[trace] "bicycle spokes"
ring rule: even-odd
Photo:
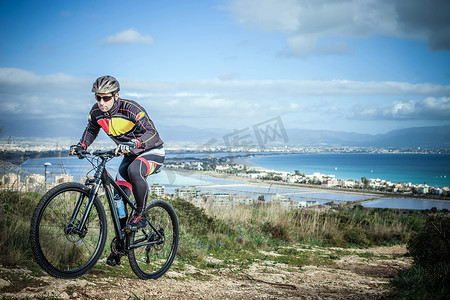
[[[104,245],[104,241],[106,233],[106,216],[100,207],[101,205],[97,198],[95,205],[89,213],[84,226],[81,226],[80,219],[84,214],[86,210],[88,199],[88,191],[81,185],[72,183],[64,185],[59,189],[53,191],[42,199],[37,208],[32,221],[32,245],[33,251],[40,265],[53,276],[71,278],[79,276],[86,272],[96,261],[100,255]],[[78,206],[79,212],[74,215],[74,208]],[[79,199],[85,198],[80,205]],[[77,219],[71,219],[75,215]]]
[[[129,255],[130,263],[133,269],[138,276],[145,279],[151,278],[156,279],[167,271],[175,256],[178,243],[178,224],[176,220],[176,216],[171,207],[166,203],[162,201],[156,201],[156,204],[151,204],[146,213],[149,223],[147,228],[132,234],[132,248]]]

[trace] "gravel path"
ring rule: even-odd
[[[388,293],[390,288],[389,283],[390,279],[396,276],[398,271],[409,267],[412,261],[403,255],[407,252],[404,246],[395,246],[357,250],[330,248],[330,254],[342,249],[345,253],[334,260],[333,265],[319,266],[309,265],[298,267],[267,261],[256,261],[244,270],[233,267],[203,270],[187,265],[181,272],[170,271],[160,279],[145,281],[136,278],[114,277],[108,276],[108,271],[94,270],[90,275],[72,280],[57,279],[49,276],[37,277],[32,276],[31,271],[20,269],[0,268],[0,292],[1,297],[22,298],[93,299],[246,299],[380,299]],[[357,253],[371,253],[370,259]],[[102,260],[98,264],[105,264]],[[303,251],[315,251],[314,249]]]

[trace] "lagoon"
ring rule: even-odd
[[[202,193],[224,193],[248,195],[255,199],[261,195],[263,195],[266,201],[270,201],[271,197],[276,194],[282,194],[294,201],[306,200],[315,201],[319,204],[323,204],[332,201],[336,203],[351,201],[356,201],[369,199],[375,196],[370,194],[351,192],[345,192],[298,186],[290,186],[275,184],[263,183],[256,183],[245,181],[237,177],[220,177],[184,172],[176,172],[172,170],[163,168],[160,173],[148,177],[149,184],[161,184],[165,186],[167,193],[174,193],[177,188],[188,185],[198,187]],[[41,158],[28,160],[21,165],[22,170],[30,172],[44,174],[44,163],[49,161],[52,165],[47,170],[49,173],[49,181],[53,180],[55,174],[60,174],[64,172],[74,177],[74,181],[80,181],[83,176],[92,168],[88,161],[79,159],[75,157],[65,157],[63,158]],[[450,202],[434,200],[393,198],[395,199],[379,199],[362,204],[367,207],[374,207],[404,209],[430,209],[434,207],[441,209],[445,208],[450,209]],[[108,165],[108,170],[114,178],[122,158],[114,158]],[[268,156],[274,158],[279,156]]]

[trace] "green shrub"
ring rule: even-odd
[[[271,222],[267,221],[262,224],[261,229],[264,233],[267,233],[271,235],[271,237],[277,239],[285,241],[290,241],[289,233],[287,228],[284,226],[280,224],[271,224]]]
[[[364,229],[357,227],[352,227],[354,228],[347,229],[344,233],[344,240],[348,242],[350,244],[362,246],[368,246],[371,244]]]
[[[182,229],[188,230],[191,234],[195,236],[202,237],[209,233],[233,233],[234,229],[230,226],[224,222],[213,217],[207,215],[204,210],[199,208],[195,206],[191,203],[180,198],[168,201],[173,207],[176,211],[181,230]]]
[[[335,231],[331,232],[328,232],[324,234],[324,241],[325,245],[339,247],[345,248],[348,247],[348,244],[344,237],[343,233],[340,231]]]
[[[422,219],[415,215],[408,215],[403,218],[404,223],[412,230],[414,231],[418,231],[424,226],[424,222]]]
[[[413,235],[407,245],[409,251],[414,260],[412,268],[400,272],[400,276],[392,281],[396,289],[393,297],[420,299],[450,299],[450,215],[437,215],[428,217],[425,224],[417,233]]]
[[[411,255],[413,256],[415,264],[423,268],[433,275],[433,280],[432,284],[434,288],[439,289],[445,286],[450,287],[450,217],[439,215],[437,216],[430,216],[427,220],[425,226],[416,234],[412,238],[408,244],[408,249]]]

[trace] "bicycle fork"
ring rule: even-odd
[[[75,207],[71,217],[65,229],[66,234],[73,233],[78,234],[82,239],[87,233],[87,226],[86,226],[88,219],[90,213],[96,196],[99,188],[98,183],[92,188],[90,190],[89,197],[86,208],[82,217],[78,225],[76,221],[80,211],[85,198],[85,195],[81,192],[79,196]],[[93,184],[88,182],[91,179],[88,179],[86,183],[89,184]]]

